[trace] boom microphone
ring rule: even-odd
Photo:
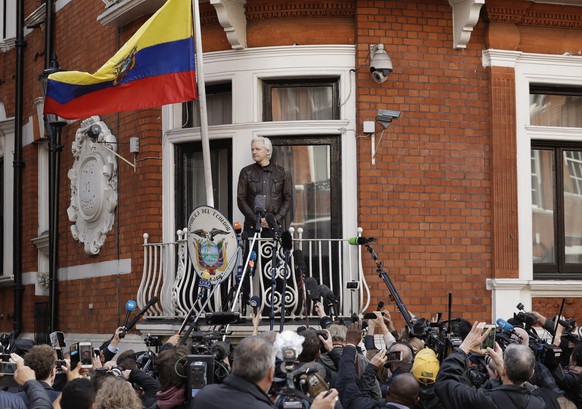
[[[124,328],[127,325],[131,312],[135,310],[136,306],[136,302],[133,300],[128,300],[126,303],[125,307],[127,312],[123,326]]]
[[[321,297],[320,290],[318,286],[317,282],[314,277],[309,277],[305,279],[305,285],[307,293],[307,295],[311,300],[315,302],[319,301]]]
[[[137,314],[125,327],[125,330],[120,334],[120,338],[121,337],[125,336],[126,332],[130,330],[137,322],[141,317],[142,315],[146,313],[149,308],[158,302],[158,297],[154,295],[148,302]]]
[[[248,302],[249,306],[251,306],[253,310],[253,313],[256,317],[258,308],[261,303],[261,300],[259,296],[255,295],[253,296],[252,296]]]
[[[319,286],[319,291],[322,297],[327,300],[331,302],[336,302],[336,298],[334,294],[329,287],[323,284]]]
[[[348,239],[348,243],[351,245],[364,245],[368,244],[377,240],[375,237],[368,237],[370,238],[362,237],[353,237]]]

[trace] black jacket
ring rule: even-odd
[[[336,384],[336,388],[339,392],[340,401],[344,409],[366,409],[385,408],[388,403],[383,399],[378,400],[362,392],[356,381],[357,376],[355,366],[356,348],[350,346],[346,346],[340,359]]]
[[[247,229],[256,227],[256,214],[253,209],[256,195],[266,195],[266,213],[271,213],[285,230],[289,228],[286,218],[292,209],[293,197],[293,188],[290,174],[283,168],[272,163],[264,167],[255,163],[245,167],[240,171],[237,192],[237,203],[239,208],[245,217],[244,225]]]
[[[22,395],[8,392],[0,392],[0,407],[3,408],[19,409],[29,407],[27,408],[42,409],[52,409],[52,401],[47,392],[46,388],[48,385],[44,383],[34,380],[26,382],[23,387]]]
[[[528,390],[524,387],[515,385],[502,385],[489,390],[485,390],[481,388],[477,389],[467,384],[463,381],[463,374],[466,370],[465,363],[467,356],[461,349],[456,348],[444,361],[438,373],[435,386],[436,392],[443,406],[449,409],[463,409],[467,408],[476,409],[512,409],[509,407],[503,407],[495,403],[500,401],[497,395],[502,394],[509,398],[516,405],[517,409],[547,408],[542,399],[532,396]],[[534,400],[531,406],[527,406],[530,400]]]
[[[51,402],[53,402],[60,394],[60,392],[55,390],[48,384],[42,381],[37,381],[39,385],[43,388]],[[22,399],[25,403],[27,407],[31,409],[36,408],[33,404],[33,400],[31,399],[30,394],[25,384],[24,391],[17,393]]]
[[[196,394],[192,407],[194,409],[273,409],[274,407],[268,395],[255,384],[230,373],[224,380],[222,384],[211,384],[204,387]]]

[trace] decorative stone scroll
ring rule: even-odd
[[[92,255],[98,254],[105,241],[107,233],[111,231],[114,221],[117,202],[117,159],[111,151],[117,151],[116,139],[107,126],[97,115],[83,121],[75,136],[72,146],[72,151],[75,161],[68,173],[71,184],[71,202],[67,212],[70,221],[75,223],[71,226],[71,232],[74,239],[84,243],[84,249],[87,254]]]

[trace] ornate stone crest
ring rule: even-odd
[[[97,255],[105,241],[107,233],[111,231],[114,221],[114,214],[117,204],[117,160],[114,154],[106,149],[106,147],[113,151],[117,151],[116,139],[107,126],[97,115],[83,121],[75,136],[75,140],[72,144],[72,151],[75,161],[68,173],[71,184],[71,203],[67,211],[69,220],[74,223],[71,227],[71,232],[74,239],[84,243],[84,250],[88,255]]]

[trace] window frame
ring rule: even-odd
[[[274,79],[265,79],[262,81],[263,87],[263,107],[262,116],[264,122],[272,122],[272,88],[290,88],[331,86],[332,90],[332,120],[338,120],[340,115],[339,104],[339,77],[326,77],[324,78],[296,78]]]
[[[570,151],[574,150],[582,152],[582,142],[552,141],[532,141],[532,149],[538,149],[551,150],[553,155],[554,163],[554,174],[552,175],[555,187],[553,193],[553,197],[555,205],[553,223],[554,221],[554,235],[555,261],[552,263],[533,263],[533,269],[534,279],[546,280],[561,279],[573,279],[582,280],[582,263],[566,263],[565,247],[566,237],[565,219],[564,180],[564,174],[561,170],[565,164],[564,159],[564,151]]]

